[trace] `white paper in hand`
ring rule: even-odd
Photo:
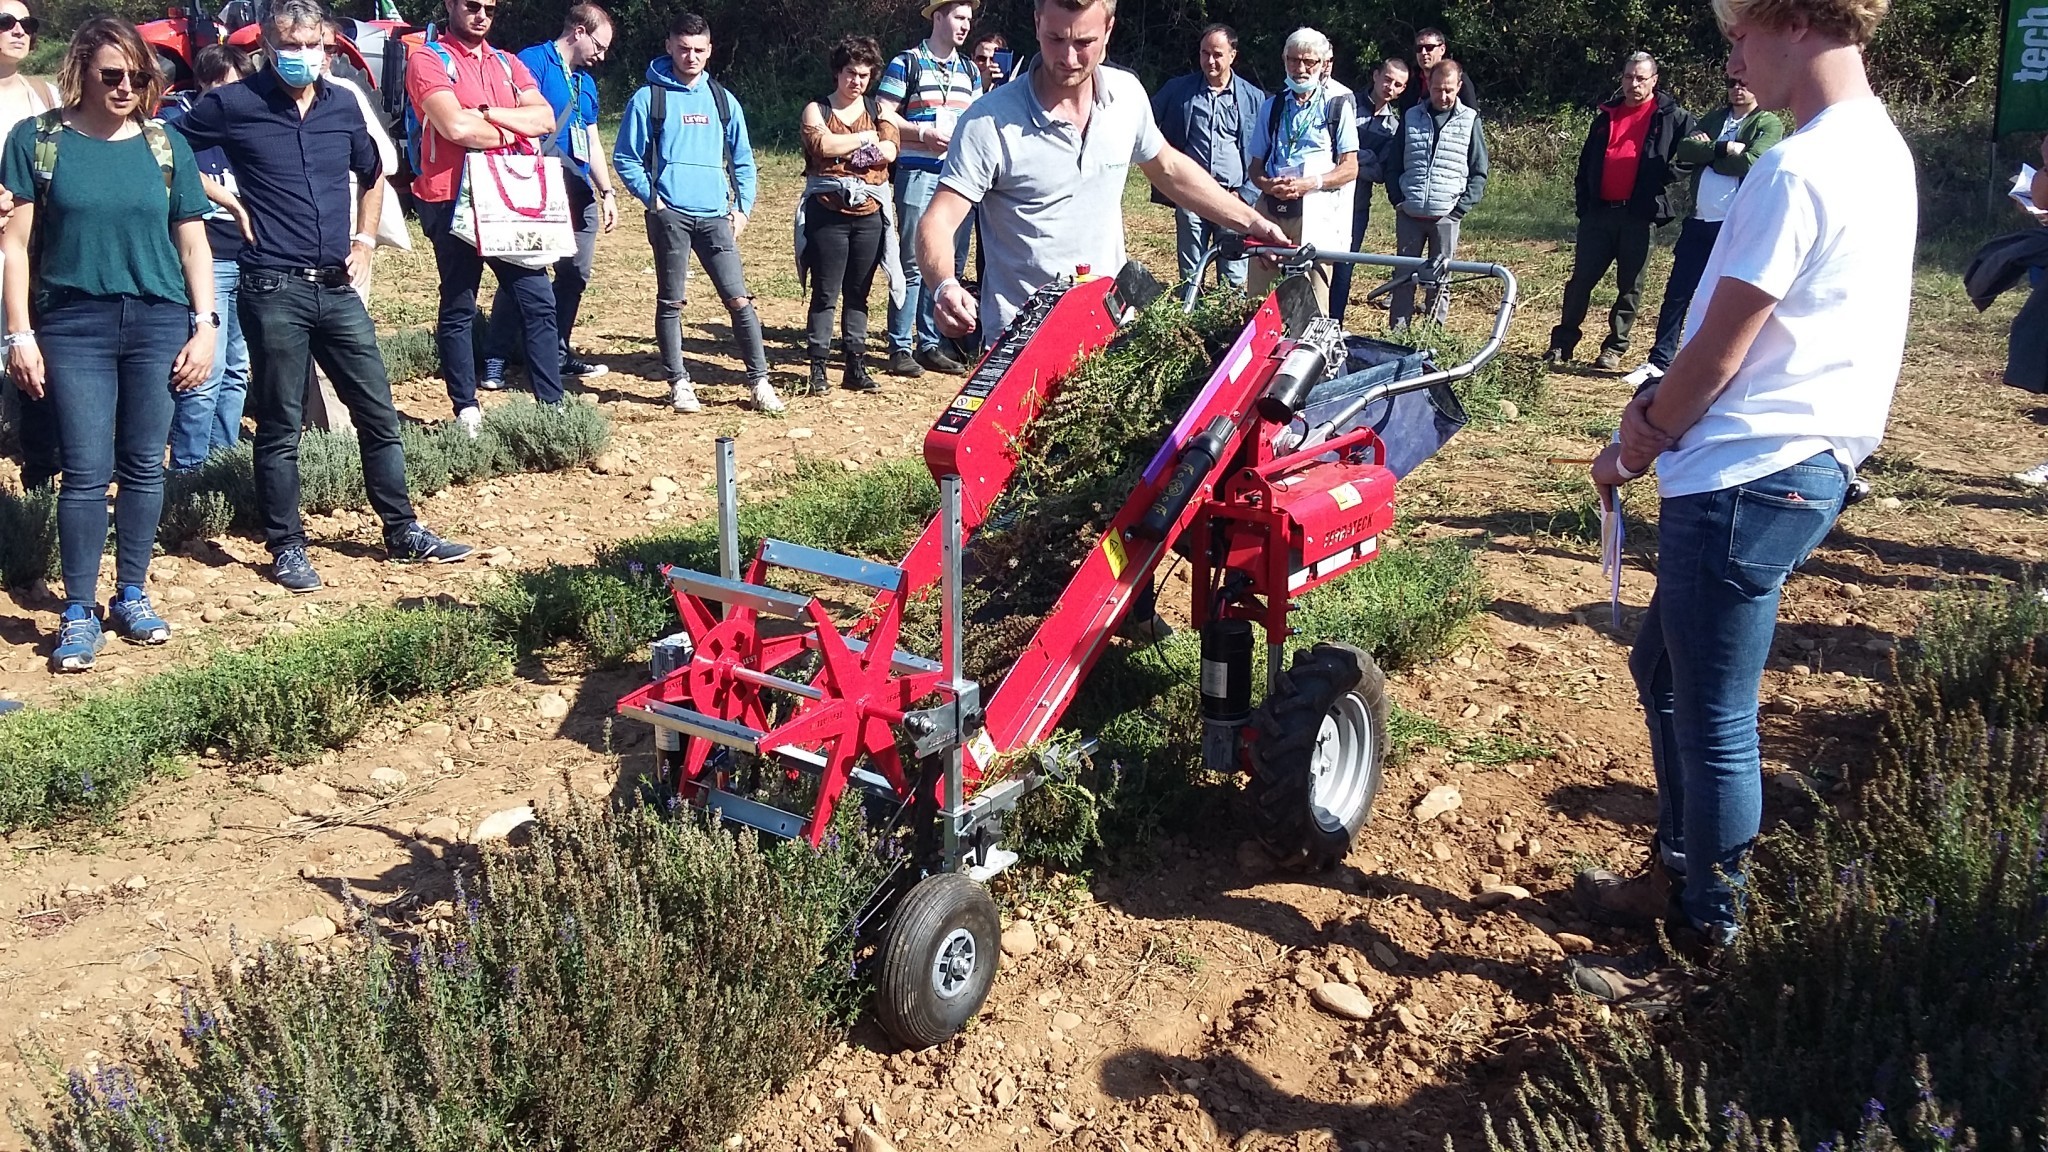
[[[1618,628],[1621,621],[1621,585],[1625,529],[1618,489],[1600,485],[1597,490],[1601,543],[1601,572],[1608,585],[1613,625]]]
[[[2048,210],[2034,204],[2031,192],[2031,185],[2038,171],[2034,167],[2023,163],[2009,192],[2009,196],[2023,207],[2030,217],[2038,221],[2048,221]]]

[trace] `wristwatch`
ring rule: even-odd
[[[216,329],[220,328],[222,323],[220,315],[217,311],[199,312],[195,311],[191,313],[192,320],[195,326],[204,326]]]

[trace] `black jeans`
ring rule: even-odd
[[[558,260],[553,266],[553,296],[561,359],[568,359],[570,338],[580,311],[580,304],[594,269],[595,246],[600,227],[600,214],[597,201],[587,182],[572,177],[566,180],[570,211],[577,223],[575,256]],[[512,360],[514,349],[521,341],[523,327],[521,315],[512,295],[502,279],[493,298],[484,341],[486,358]]]
[[[456,413],[476,405],[477,365],[473,335],[478,313],[476,299],[486,263],[496,275],[500,287],[509,290],[520,312],[529,376],[537,399],[546,404],[561,401],[560,346],[557,330],[555,297],[545,269],[526,268],[480,255],[473,244],[456,238],[451,231],[456,201],[437,202],[416,200],[416,210],[425,233],[433,245],[439,280],[439,310],[436,329],[436,343],[448,392]]]
[[[1609,313],[1609,334],[1602,349],[1626,353],[1641,294],[1654,223],[1631,214],[1627,207],[1597,206],[1579,219],[1573,272],[1564,290],[1560,323],[1551,332],[1549,346],[1570,355],[1579,341],[1593,291],[1611,266],[1616,268],[1617,298]]]
[[[1721,227],[1721,221],[1710,222],[1689,217],[1684,223],[1674,250],[1673,264],[1659,309],[1655,344],[1648,361],[1659,369],[1667,368],[1676,355],[1689,308]]]
[[[373,326],[360,297],[346,284],[330,288],[278,272],[244,266],[237,307],[251,358],[250,402],[255,421],[254,474],[258,512],[270,552],[304,545],[298,452],[308,378],[315,361],[324,370],[356,426],[367,498],[382,522],[387,542],[403,532],[416,518],[409,500],[399,422]]]
[[[681,352],[681,308],[685,301],[688,258],[693,251],[731,315],[733,336],[751,381],[765,380],[768,368],[760,320],[745,283],[742,260],[728,217],[691,217],[668,207],[646,211],[646,226],[655,257],[657,278],[656,339],[669,381],[687,376]]]
[[[881,261],[887,225],[880,211],[854,216],[824,207],[814,201],[806,211],[806,247],[810,254],[811,295],[808,315],[807,350],[811,360],[829,358],[834,314],[845,301],[839,327],[843,345],[850,354],[865,350],[869,326],[869,299],[874,277]]]

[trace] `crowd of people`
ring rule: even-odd
[[[1886,12],[1885,0],[1715,0],[1731,46],[1726,104],[1698,120],[1660,87],[1657,61],[1633,54],[1578,153],[1574,265],[1546,359],[1573,357],[1594,287],[1614,268],[1618,293],[1595,367],[1617,371],[1628,349],[1653,229],[1685,212],[1653,349],[1593,477],[1604,496],[1656,468],[1661,499],[1658,581],[1630,661],[1648,722],[1660,810],[1647,870],[1580,875],[1576,893],[1591,917],[1614,924],[1664,923],[1676,947],[1712,951],[1732,939],[1761,798],[1755,704],[1784,579],[1833,525],[1859,466],[1881,439],[1902,355],[1917,212],[1912,158],[1867,81],[1861,50]],[[131,25],[93,18],[72,37],[54,92],[18,74],[37,25],[19,0],[0,0],[0,114],[16,120],[0,149],[0,292],[9,374],[24,396],[25,480],[62,476],[57,515],[65,602],[52,668],[86,670],[106,642],[97,596],[113,481],[116,580],[103,625],[141,644],[169,636],[145,589],[166,475],[239,438],[242,411],[254,416],[255,493],[274,581],[297,593],[319,588],[299,513],[297,444],[316,364],[356,422],[366,486],[392,560],[450,562],[470,551],[422,526],[408,500],[398,418],[365,303],[396,156],[362,90],[325,75],[334,26],[316,0],[274,0],[263,23],[263,66],[223,47],[200,55],[201,94],[170,128],[153,116],[163,78]],[[1116,0],[1035,0],[1036,55],[1023,66],[1000,36],[973,37],[975,0],[926,0],[929,36],[887,60],[873,39],[850,37],[832,51],[833,90],[802,109],[805,180],[791,238],[810,294],[805,391],[828,391],[836,334],[841,388],[870,391],[868,299],[878,273],[889,287],[885,373],[962,372],[1036,289],[1082,265],[1115,270],[1126,261],[1121,198],[1132,165],[1175,210],[1179,271],[1193,277],[1223,229],[1271,246],[1355,247],[1383,187],[1401,253],[1450,256],[1490,174],[1476,86],[1435,28],[1416,34],[1413,59],[1379,60],[1363,96],[1333,79],[1334,46],[1310,27],[1286,39],[1283,91],[1267,94],[1236,71],[1237,36],[1221,24],[1200,33],[1196,69],[1149,94],[1132,73],[1105,65]],[[602,163],[592,67],[612,49],[612,18],[593,3],[569,8],[559,37],[514,55],[489,44],[495,2],[446,0],[447,23],[407,61],[412,197],[439,270],[438,350],[455,420],[477,431],[477,390],[504,386],[506,361],[521,353],[538,402],[561,404],[564,379],[601,372],[570,344],[598,237],[618,224],[617,183],[641,203],[657,274],[655,333],[674,409],[700,408],[682,350],[680,318],[693,254],[725,307],[757,408],[780,410],[738,244],[760,211],[757,167],[741,102],[709,73],[713,34],[701,16],[676,16]],[[550,268],[485,257],[459,229],[461,172],[469,154],[528,144],[562,159],[578,244]],[[1590,994],[1623,1000],[1648,979],[1640,967],[1580,964],[1572,979]],[[1341,317],[1352,289],[1346,276],[1314,273],[1317,302]],[[1220,278],[1263,292],[1272,266],[1224,263]],[[488,267],[497,297],[479,352],[477,295]],[[1412,320],[1413,283],[1391,292],[1390,324]],[[1791,109],[1794,133],[1767,108]]]

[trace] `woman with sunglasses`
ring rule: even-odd
[[[0,182],[16,204],[4,229],[4,305],[8,372],[29,397],[50,397],[57,419],[63,478],[58,505],[59,546],[66,602],[50,666],[59,673],[89,670],[106,643],[96,611],[109,482],[120,481],[115,503],[116,587],[106,613],[110,624],[134,643],[163,643],[171,631],[144,593],[162,503],[165,448],[174,412],[173,392],[200,387],[211,373],[218,325],[211,257],[203,220],[210,208],[193,155],[182,136],[150,118],[162,81],[150,53],[130,23],[104,16],[89,20],[75,33],[59,70],[61,109],[18,123],[0,148]]]
[[[33,47],[39,23],[20,0],[0,0],[0,138],[17,123],[59,105],[55,88],[44,80],[23,75],[20,66]],[[34,487],[51,483],[58,470],[55,419],[47,402],[31,401],[10,383],[0,382],[0,406],[15,425],[23,454],[23,486]],[[0,205],[0,216],[4,216],[5,207]]]

